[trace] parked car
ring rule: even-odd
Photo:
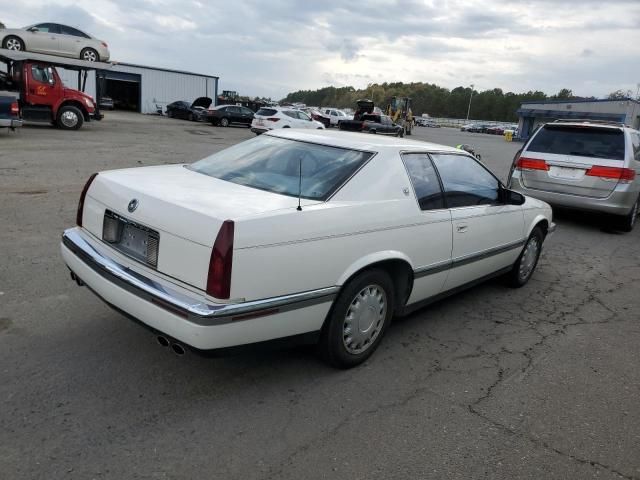
[[[207,110],[210,106],[212,102],[212,99],[208,97],[199,97],[191,104],[185,101],[176,101],[171,103],[166,106],[166,113],[168,117],[184,119],[192,121],[202,121],[207,119]]]
[[[613,216],[622,231],[631,231],[635,225],[639,209],[640,181],[637,174],[640,170],[640,132],[622,124],[592,121],[560,121],[542,125],[516,156],[510,177],[510,183],[515,190],[558,206],[588,211],[604,212]]]
[[[500,125],[494,125],[486,128],[485,133],[496,135],[503,135],[505,130],[504,126]]]
[[[326,108],[321,110],[330,120],[330,126],[334,126],[337,127],[341,121],[348,120],[353,120],[353,115],[347,115],[344,111],[337,109],[330,108]]]
[[[254,117],[254,113],[251,109],[242,106],[228,105],[221,105],[208,110],[206,114],[206,119],[215,126],[227,127],[233,124],[238,124],[250,127]]]
[[[19,29],[0,29],[0,45],[5,49],[17,51],[26,51],[75,58],[93,62],[97,61],[108,62],[110,55],[107,43],[92,36],[76,28],[56,23],[39,23]]]
[[[0,128],[7,128],[14,131],[17,128],[22,126],[22,121],[20,118],[20,111],[18,102],[16,98],[12,96],[6,96],[2,95],[0,98]]]
[[[113,110],[114,108],[114,102],[112,98],[108,96],[101,96],[99,100],[99,107],[102,109],[109,110]]]
[[[434,120],[422,117],[414,117],[415,123],[417,126],[421,126],[433,128],[440,128],[441,126],[437,123]]]
[[[312,117],[312,119],[317,121],[321,123],[326,127],[324,128],[329,128],[331,124],[331,119],[321,111],[316,109],[306,109],[302,111],[304,111]]]
[[[351,367],[364,361],[378,346],[393,316],[405,315],[433,301],[492,276],[506,275],[513,287],[524,286],[534,272],[546,236],[554,230],[549,205],[506,189],[492,173],[469,154],[446,146],[342,132],[280,129],[230,147],[191,165],[171,165],[115,170],[92,175],[81,192],[76,227],[64,231],[60,251],[73,279],[112,306],[154,331],[159,343],[183,354],[186,349],[209,350],[283,338],[318,342],[325,358],[336,367]]]
[[[270,130],[285,128],[325,129],[325,126],[321,123],[312,119],[308,114],[302,111],[288,107],[263,107],[254,115],[254,119],[251,125],[251,129],[257,136]]]
[[[366,133],[388,135],[396,136],[400,137],[404,136],[404,127],[394,123],[390,117],[386,115],[367,114],[362,117],[362,126],[361,131]]]

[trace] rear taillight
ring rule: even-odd
[[[98,173],[95,173],[90,176],[85,185],[81,193],[78,205],[77,213],[76,222],[78,226],[82,227],[83,210],[85,199],[87,192]]]
[[[108,44],[105,42],[101,42],[102,46],[105,46],[103,47],[108,48]]]
[[[545,160],[540,159],[536,159],[524,157],[520,157],[516,163],[516,169],[523,170],[541,170],[548,171],[549,167]]]
[[[17,116],[19,115],[19,107],[18,102],[13,102],[10,107],[10,111],[12,115]]]
[[[609,179],[615,179],[625,183],[632,182],[635,178],[636,174],[635,169],[603,166],[593,166],[587,170],[586,175],[591,176]]]
[[[209,264],[206,293],[218,299],[228,299],[230,295],[232,265],[234,234],[234,222],[230,220],[226,220],[222,225],[219,231],[213,246]]]
[[[280,118],[275,117],[271,117],[266,119],[267,121],[276,122],[280,120]]]

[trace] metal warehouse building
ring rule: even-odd
[[[218,85],[219,77],[210,75],[124,63],[113,63],[109,70],[99,70],[89,73],[86,83],[85,91],[98,100],[104,95],[112,98],[116,108],[146,113],[156,113],[158,107],[162,107],[163,112],[166,105],[177,100],[192,101],[199,97],[211,97],[214,102],[218,95]],[[78,76],[77,71],[58,69],[65,84],[71,88],[77,88]]]
[[[524,102],[517,112],[519,116],[519,126],[520,138],[527,140],[539,124],[553,121],[559,119],[583,119],[613,121],[623,123],[637,129],[640,125],[640,102],[630,99],[617,100],[587,100],[565,101]]]

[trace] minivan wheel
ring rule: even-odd
[[[508,275],[509,284],[513,287],[518,288],[524,286],[530,279],[536,267],[542,250],[542,246],[544,239],[544,235],[540,227],[535,227],[527,240],[521,253]]]
[[[345,286],[335,302],[323,329],[319,346],[320,352],[326,361],[331,365],[338,368],[351,368],[364,362],[377,348],[387,327],[391,320],[394,309],[394,293],[392,280],[385,271],[378,269],[372,269],[361,273],[354,278]]]
[[[631,232],[635,225],[639,213],[640,205],[640,196],[635,202],[629,214],[620,218],[619,223],[619,229],[625,232]]]

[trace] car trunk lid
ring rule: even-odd
[[[212,99],[208,97],[199,97],[192,103],[191,108],[201,107],[201,108],[206,110],[210,107],[212,103]]]

